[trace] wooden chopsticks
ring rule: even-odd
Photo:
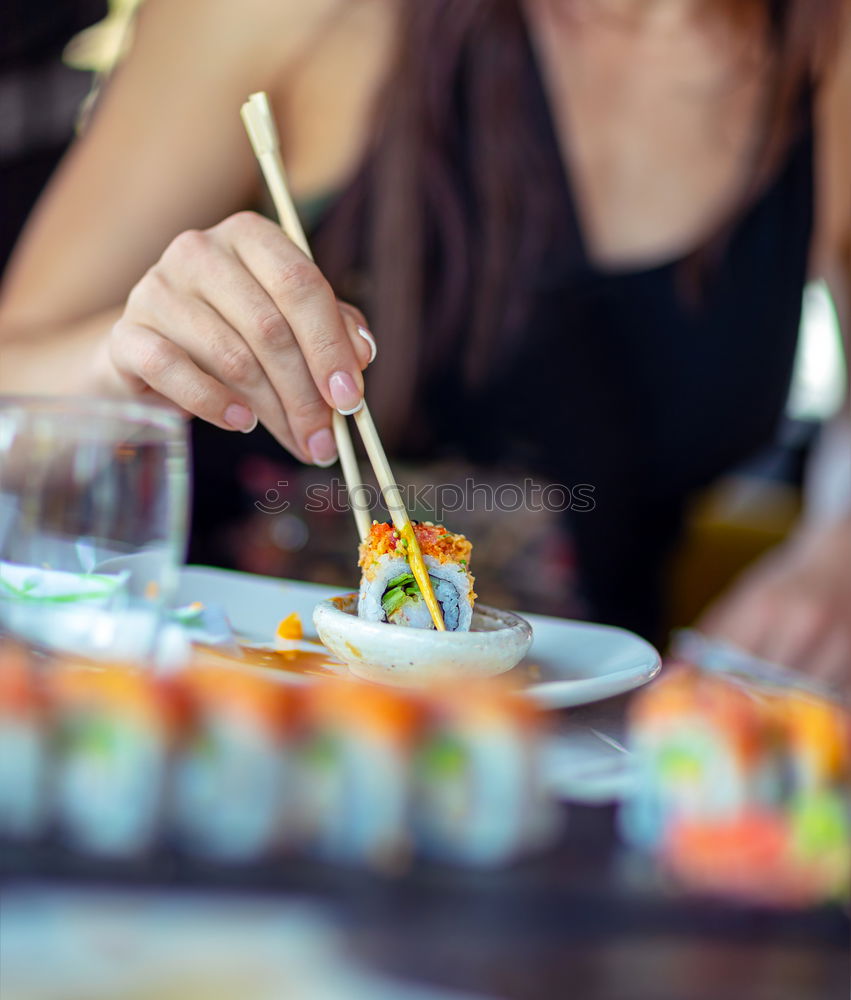
[[[266,92],[259,92],[251,95],[241,108],[241,116],[270,193],[283,231],[312,261],[313,257],[290,194],[280,150],[279,138]],[[362,407],[354,414],[354,418],[395,528],[398,532],[413,575],[425,600],[436,629],[446,631],[442,611],[434,593],[415,532],[365,400]],[[359,536],[362,542],[369,532],[370,520],[368,512],[355,503],[362,484],[352,441],[345,418],[334,409],[332,423],[336,444]]]

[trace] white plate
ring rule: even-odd
[[[641,686],[657,675],[661,665],[659,654],[649,643],[628,631],[612,627],[528,614],[523,615],[533,628],[533,641],[527,657],[515,670],[529,670],[535,679],[528,682],[527,690],[537,703],[546,708],[561,708],[599,701]],[[312,628],[312,613],[317,602],[349,589],[277,579],[218,569],[191,566],[182,570],[176,602],[181,605],[195,601],[223,606],[235,631],[248,640],[271,643],[278,622],[292,611],[298,613],[308,633]]]

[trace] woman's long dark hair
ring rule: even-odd
[[[521,329],[526,296],[558,220],[560,165],[549,162],[521,83],[528,75],[529,45],[522,0],[407,0],[402,20],[397,60],[379,105],[368,167],[338,206],[322,234],[319,259],[341,296],[360,298],[379,337],[380,352],[369,379],[371,401],[390,440],[405,427],[423,377],[437,365],[462,365],[470,382],[483,380]],[[771,180],[800,128],[807,89],[815,86],[841,30],[846,0],[707,0],[721,8],[741,34],[768,19],[770,56],[761,134],[746,190],[727,226],[687,264],[693,274],[704,273],[720,255],[733,224]],[[360,290],[346,286],[354,261],[362,265],[369,280]]]

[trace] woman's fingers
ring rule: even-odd
[[[723,598],[705,614],[698,627],[706,634],[717,637],[740,648],[754,653],[761,648],[771,629],[771,610],[760,596],[757,600],[753,600],[746,594],[736,591]]]
[[[112,330],[111,353],[114,365],[121,375],[141,390],[146,387],[171,401],[188,413],[202,418],[224,429],[246,432],[253,430],[257,423],[257,416],[244,400],[223,384],[199,368],[184,349],[154,330],[121,319]]]
[[[111,343],[115,367],[141,391],[143,387],[222,427],[239,421],[240,409],[223,411],[234,405],[258,417],[277,439],[300,458],[326,466],[336,459],[330,406],[348,414],[360,408],[363,398],[362,371],[376,355],[376,345],[360,311],[338,300],[317,267],[270,221],[252,213],[241,213],[206,231],[185,231],[172,242],[160,260],[134,289]]]
[[[304,461],[312,460],[298,435],[292,428],[283,404],[267,377],[258,359],[240,334],[208,302],[173,289],[158,302],[151,312],[151,325],[185,350],[200,369],[212,376],[246,400],[263,424],[281,444]]]
[[[208,254],[207,266],[200,276],[194,297],[184,296],[184,307],[187,301],[219,318],[222,328],[216,337],[217,343],[203,344],[203,331],[187,316],[180,325],[192,342],[183,344],[206,370],[244,394],[252,401],[264,425],[280,439],[280,425],[285,422],[299,458],[322,465],[329,465],[337,457],[331,433],[330,409],[317,388],[299,345],[287,320],[256,278],[235,258],[223,250]],[[169,314],[173,308],[170,301],[164,312]]]
[[[239,257],[265,290],[292,332],[315,384],[325,402],[344,413],[355,412],[363,403],[363,382],[360,363],[333,292],[316,265],[272,227],[246,224],[233,227],[233,245]],[[278,347],[279,332],[272,323],[266,337],[260,327],[256,332],[261,334],[259,348],[266,353]]]
[[[774,596],[771,609],[772,627],[767,633],[757,652],[765,659],[792,668],[807,670],[808,659],[814,655],[826,636],[830,633],[832,625],[831,609],[801,593],[788,593],[781,591]]]
[[[239,286],[240,280],[254,284],[249,275],[242,275],[235,259],[202,234],[185,234],[169,248],[162,262],[152,269],[134,290],[128,301],[128,310],[140,326],[155,331],[184,350],[197,367],[226,387],[247,404],[281,444],[303,460],[309,460],[292,433],[283,405],[267,379],[259,362],[246,342],[199,293],[200,282],[193,276],[191,267],[200,267],[202,273],[228,288]],[[181,246],[193,250],[196,256],[190,267]]]
[[[374,361],[377,354],[377,344],[373,335],[366,323],[366,319],[359,309],[347,303],[338,300],[338,307],[348,332],[353,348],[363,370]]]
[[[784,568],[782,563],[771,562],[757,572],[749,575],[728,595],[706,614],[698,626],[707,634],[731,643],[755,656],[783,667],[797,670],[830,684],[848,685],[851,674],[851,631],[846,610],[832,591],[825,592],[810,575],[803,574],[796,568]]]

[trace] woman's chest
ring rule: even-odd
[[[533,26],[533,38],[544,96],[589,259],[601,268],[641,267],[685,255],[719,230],[743,196],[760,142],[766,75],[758,71],[754,57],[724,55],[705,40],[683,37],[682,44],[596,34],[592,31],[559,32],[546,25]]]

